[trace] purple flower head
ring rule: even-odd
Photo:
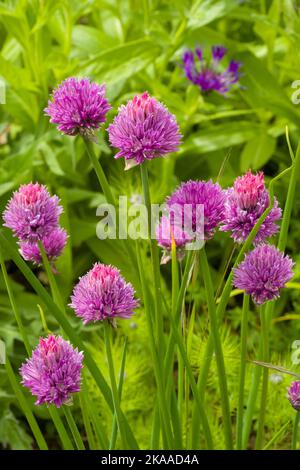
[[[64,248],[66,244],[68,235],[64,229],[57,227],[50,232],[47,236],[42,237],[41,241],[43,245],[46,254],[49,261],[53,261],[59,257]],[[30,261],[38,265],[42,264],[42,259],[37,241],[32,242],[28,241],[19,241],[18,244],[20,253],[26,261]]]
[[[158,227],[157,225],[156,235],[159,245],[166,250],[170,251],[172,247],[172,242],[174,242],[177,249],[183,248],[185,245],[193,240],[193,236],[187,232],[185,232],[181,226],[175,224],[171,214],[163,215],[160,220]]]
[[[32,394],[37,397],[36,405],[46,404],[53,404],[58,408],[64,403],[69,402],[73,393],[80,391],[80,377],[83,359],[83,353],[74,348],[71,344],[60,336],[49,335],[47,338],[41,338],[37,347],[32,353],[31,358],[26,361],[20,368],[20,373],[22,377],[22,384],[30,390]]]
[[[215,184],[211,181],[195,181],[191,180],[181,184],[167,200],[167,205],[171,208],[181,208],[181,213],[184,218],[185,211],[190,205],[191,209],[191,221],[184,220],[181,227],[190,226],[195,234],[199,229],[204,231],[204,237],[206,240],[213,237],[214,232],[216,228],[223,219],[224,215],[224,209],[225,195],[219,184]],[[199,223],[197,211],[202,207],[204,214],[204,227]]]
[[[234,84],[238,82],[240,75],[239,70],[241,66],[241,63],[236,61],[231,61],[226,69],[222,68],[220,64],[227,52],[226,48],[222,46],[213,46],[211,50],[211,60],[206,60],[201,49],[197,47],[194,55],[193,51],[185,51],[182,58],[184,71],[187,79],[199,87],[204,92],[208,92],[213,90],[221,94],[227,93]]]
[[[223,46],[213,46],[212,49],[212,57],[214,61],[219,62],[221,61],[226,54],[227,53],[227,49]]]
[[[247,294],[252,296],[253,301],[257,304],[261,304],[279,297],[280,291],[293,276],[292,268],[294,263],[288,256],[286,256],[273,245],[264,244],[258,246],[246,255],[243,261],[234,270],[234,287],[244,290]]]
[[[269,207],[270,201],[269,193],[265,187],[264,176],[262,172],[255,175],[249,171],[244,175],[236,179],[232,188],[228,189],[226,192],[225,214],[224,223],[219,230],[231,232],[231,237],[238,243],[244,242],[250,233],[256,223],[265,210]],[[281,210],[278,206],[278,201],[274,197],[274,205],[270,212],[261,226],[253,242],[256,245],[262,242],[267,238],[275,234],[278,230],[278,226],[275,222],[281,218]]]
[[[288,390],[288,398],[292,406],[296,411],[300,411],[300,381],[293,381]]]
[[[170,254],[172,247],[172,243],[175,243],[176,249],[176,255],[179,260],[183,259],[185,253],[184,249],[186,245],[194,240],[195,235],[184,229],[181,225],[181,223],[177,224],[174,218],[174,214],[171,212],[162,216],[156,229],[156,236],[158,244],[164,250],[163,255],[161,260],[161,264],[165,264],[167,262],[172,258]]]
[[[251,208],[256,207],[260,196],[264,189],[265,189],[264,176],[263,172],[259,172],[259,173],[255,175],[249,170],[245,175],[241,177],[237,177],[234,183],[234,189],[237,199],[239,206],[243,209],[247,209]]]
[[[133,314],[133,310],[138,307],[139,303],[134,297],[135,292],[131,284],[126,282],[117,268],[99,263],[95,263],[92,269],[80,279],[73,292],[70,306],[74,309],[77,316],[83,319],[84,324],[91,322],[101,321],[107,319],[113,322],[117,317],[124,318],[130,318]]]
[[[142,94],[136,96],[125,105],[120,106],[118,113],[113,122],[108,128],[110,144],[120,150],[114,157],[119,158],[125,157],[126,170],[145,161],[177,151],[181,138],[175,116],[171,114],[165,106],[152,97],[146,91]]]
[[[35,242],[47,236],[53,229],[57,227],[59,217],[63,210],[59,204],[59,200],[57,196],[51,197],[46,187],[37,183],[32,183],[20,186],[19,190],[15,192],[8,203],[3,215],[4,225],[12,230],[15,235],[23,241]]]
[[[73,136],[78,134],[87,135],[93,134],[93,131],[99,127],[106,119],[106,114],[111,107],[108,102],[105,96],[105,85],[99,85],[86,78],[78,79],[71,77],[62,82],[53,92],[52,99],[48,101],[48,107],[44,110],[46,114],[50,116],[50,122],[56,124],[58,128],[62,133]]]

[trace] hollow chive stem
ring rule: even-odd
[[[163,322],[161,307],[162,303],[161,295],[160,274],[160,267],[158,249],[156,240],[152,240],[152,216],[151,199],[150,194],[148,172],[146,164],[148,162],[145,162],[140,165],[141,171],[141,176],[144,200],[146,206],[148,219],[148,233],[151,256],[152,267],[152,271],[154,290],[155,312],[156,334],[158,349],[158,353],[161,359],[164,349]]]
[[[63,405],[63,411],[65,415],[67,422],[73,437],[77,449],[80,450],[85,450],[85,447],[80,434],[77,426],[72,414],[70,407],[66,405]]]
[[[258,429],[255,446],[257,450],[261,449],[263,445],[264,433],[264,427],[266,411],[267,401],[268,385],[268,381],[269,373],[268,368],[264,368],[263,371],[261,398],[260,408],[258,422]],[[261,322],[262,353],[261,361],[265,362],[269,362],[269,319],[267,313],[266,307],[264,304],[261,308],[260,316]]]
[[[232,430],[229,399],[226,374],[225,364],[221,339],[220,337],[218,320],[216,313],[216,307],[214,299],[214,290],[207,258],[204,246],[199,252],[200,267],[202,272],[204,281],[209,315],[211,332],[215,349],[219,383],[221,398],[224,432],[226,448],[231,450],[233,447]]]
[[[122,443],[123,449],[127,449],[128,447],[124,425],[124,421],[121,412],[119,394],[116,382],[112,353],[111,342],[111,333],[112,325],[108,321],[104,321],[104,338],[105,342],[106,354],[108,365],[112,395],[114,407],[115,414],[118,424],[118,426]]]
[[[136,249],[138,266],[143,294],[144,303],[149,337],[155,377],[157,386],[157,395],[159,412],[155,419],[155,428],[158,429],[158,417],[160,420],[162,429],[162,433],[164,437],[166,446],[170,449],[172,448],[173,440],[173,435],[171,427],[171,418],[166,399],[166,390],[164,386],[163,377],[162,365],[160,360],[155,342],[155,338],[154,327],[151,316],[151,304],[150,300],[143,268],[139,244],[137,240],[136,245]]]
[[[243,425],[244,412],[244,391],[245,383],[246,365],[247,343],[248,320],[249,302],[249,296],[246,294],[244,294],[243,301],[242,317],[241,326],[241,352],[240,363],[238,396],[237,419],[236,439],[237,443],[237,449],[242,450]]]
[[[298,439],[300,423],[300,411],[296,412],[293,429],[292,442],[292,450],[297,450]]]
[[[7,271],[1,250],[0,251],[0,263],[4,280],[4,281],[9,298],[16,321],[28,356],[31,354],[31,349],[27,335],[24,327],[18,307],[12,290],[8,276]]]
[[[38,241],[38,245],[41,255],[43,263],[44,268],[46,272],[50,286],[52,295],[52,297],[54,301],[60,309],[61,311],[65,312],[65,306],[63,301],[53,272],[48,258],[42,243],[41,241]]]
[[[101,165],[95,153],[93,148],[93,144],[89,139],[85,138],[83,138],[84,143],[90,160],[96,174],[101,187],[103,192],[106,199],[109,204],[115,205],[115,199],[113,195],[109,184],[105,174]]]

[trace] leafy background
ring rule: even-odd
[[[140,293],[136,269],[131,266],[118,244],[96,239],[96,206],[104,201],[81,140],[60,135],[43,114],[51,89],[68,76],[87,76],[96,81],[106,83],[108,97],[113,106],[108,116],[108,124],[113,118],[118,106],[136,93],[146,90],[165,103],[176,116],[184,138],[180,151],[168,158],[153,161],[150,168],[152,200],[160,203],[182,180],[218,178],[223,187],[230,185],[235,177],[249,168],[265,170],[266,180],[288,166],[290,160],[285,138],[287,124],[294,149],[299,138],[300,107],[291,102],[292,82],[300,77],[300,14],[298,2],[290,0],[175,0],[171,2],[160,0],[82,0],[8,0],[0,3],[0,73],[6,89],[6,103],[0,106],[0,205],[1,213],[13,189],[32,180],[46,184],[51,192],[60,195],[64,208],[63,223],[70,235],[67,248],[58,263],[59,283],[67,303],[74,281],[97,260],[117,265]],[[144,317],[142,308],[130,323],[121,321],[114,347],[115,362],[120,362],[124,333],[130,338],[122,405],[134,427],[141,447],[148,447],[155,392],[155,386]],[[205,96],[185,79],[180,64],[182,52],[197,45],[224,44],[229,50],[229,56],[243,62],[242,88],[233,90],[226,98],[215,94]],[[278,305],[271,336],[272,362],[291,368],[291,343],[300,337],[299,267],[292,288],[285,290]],[[4,368],[0,366],[0,440],[2,448],[27,449],[33,446],[33,440],[7,379]],[[230,397],[233,414],[236,407],[241,298],[236,295],[230,303],[223,328],[224,351],[229,378]],[[142,193],[137,169],[124,173],[122,162],[113,160],[113,152],[108,145],[106,130],[99,131],[101,160],[113,190],[130,198]],[[7,265],[24,322],[33,346],[43,332],[37,305],[42,303],[8,259]],[[0,334],[16,370],[26,356],[13,316],[2,278],[0,276]],[[266,425],[268,438],[272,437],[294,415],[285,397],[289,378],[283,375],[280,384],[271,383]],[[207,315],[202,285],[198,283],[190,287],[189,296],[197,296],[197,307],[194,334],[190,353],[195,371],[199,369],[207,335]],[[210,373],[207,403],[217,447],[222,448],[224,444],[218,416],[222,414],[214,363]],[[216,283],[220,280],[231,245],[230,237],[218,234],[208,248]],[[94,327],[83,327],[69,310],[70,320],[92,349],[104,372],[107,368],[99,330]],[[300,194],[297,190],[287,250],[298,262],[300,243]],[[259,333],[259,314],[252,305],[248,356],[255,357]],[[59,447],[55,431],[43,408],[36,409],[30,400],[53,449]],[[90,380],[90,390],[98,404],[104,425],[110,430],[112,416]],[[291,429],[289,425],[273,444],[273,448],[289,448]],[[276,185],[276,194],[281,204],[285,201],[288,177]],[[167,265],[163,270],[165,300],[170,300],[169,269]],[[49,327],[55,331],[58,326],[49,311],[45,310]],[[253,366],[248,366],[247,383],[249,388]],[[46,282],[44,273],[36,268],[39,278]],[[77,421],[82,420],[78,411]]]

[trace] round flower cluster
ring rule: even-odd
[[[169,253],[173,242],[175,243],[179,258],[184,255],[184,249],[187,248],[187,244],[197,240],[199,242],[212,238],[216,229],[223,219],[224,213],[225,194],[219,185],[209,181],[191,181],[183,183],[167,198],[166,205],[166,212],[162,217],[157,228],[156,236],[159,244],[165,251],[162,259],[166,261],[170,258]]]
[[[59,203],[59,197],[50,195],[46,187],[37,183],[30,183],[26,185],[21,185],[18,191],[14,192],[12,197],[9,201],[3,215],[4,225],[13,231],[14,236],[18,237],[18,243],[20,252],[24,259],[40,265],[42,260],[38,244],[39,240],[43,245],[44,249],[49,260],[54,260],[60,255],[67,241],[67,234],[65,230],[59,227],[59,217],[63,210]]]
[[[95,129],[98,129],[101,124],[105,122],[107,113],[111,107],[105,97],[105,86],[97,84],[86,78],[78,79],[71,77],[62,82],[53,93],[52,98],[48,103],[48,107],[44,111],[50,118],[50,122],[56,124],[58,128],[62,133],[73,136],[77,134],[88,136],[92,134]]]
[[[251,295],[255,303],[261,304],[279,297],[280,291],[293,276],[292,268],[294,263],[288,256],[286,256],[273,245],[264,244],[257,247],[246,255],[244,261],[242,261],[234,271],[234,284],[236,288],[244,290],[249,295]]]
[[[300,412],[300,381],[294,381],[290,386],[288,390],[288,398],[292,406],[296,411]]]
[[[118,317],[127,319],[131,317],[134,309],[138,307],[138,302],[134,297],[134,290],[131,284],[126,282],[117,268],[99,263],[95,263],[92,269],[80,279],[73,292],[70,305],[75,311],[76,315],[82,319],[84,324],[109,319],[112,323]]]
[[[172,115],[165,106],[152,97],[146,91],[142,94],[136,96],[125,105],[120,106],[118,113],[113,122],[108,128],[110,144],[120,150],[115,156],[115,158],[120,158],[124,157],[126,164],[126,170],[145,161],[177,151],[181,138],[175,116]]]
[[[226,191],[226,198],[224,220],[220,230],[231,232],[231,237],[238,243],[243,243],[246,239],[254,226],[265,210],[269,207],[270,201],[270,196],[265,186],[263,173],[261,172],[255,175],[249,170],[246,174],[236,179],[233,186]],[[275,234],[278,230],[278,226],[275,222],[281,218],[281,210],[278,206],[277,198],[274,198],[274,204],[270,212],[265,219],[254,239],[254,244],[258,244]]]
[[[73,393],[80,391],[81,373],[83,358],[83,353],[73,348],[71,344],[60,336],[49,335],[47,338],[41,338],[37,347],[33,352],[31,357],[21,366],[20,371],[22,378],[22,384],[30,390],[32,395],[37,396],[36,405],[47,404],[53,404],[58,408],[64,403],[69,402]]]
[[[187,79],[200,88],[204,92],[215,91],[222,95],[228,92],[234,84],[238,82],[240,75],[239,70],[241,66],[241,63],[233,60],[232,59],[225,70],[221,68],[221,62],[227,52],[226,48],[222,46],[213,46],[211,50],[211,59],[209,60],[204,57],[203,51],[201,48],[197,47],[194,52],[190,50],[185,51],[182,58],[184,71]]]

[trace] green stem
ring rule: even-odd
[[[175,319],[176,313],[177,299],[179,291],[179,279],[178,264],[176,250],[176,246],[175,242],[172,242],[171,256],[172,258],[172,314]],[[181,428],[183,423],[183,415],[184,393],[184,368],[182,359],[180,354],[178,354],[178,409],[180,418]],[[181,322],[179,322],[179,334],[182,334]]]
[[[263,448],[263,450],[269,450],[272,445],[281,437],[284,432],[290,425],[290,420],[289,420],[274,434],[270,440]]]
[[[12,309],[13,310],[18,327],[28,356],[30,356],[31,352],[31,349],[27,336],[21,317],[19,310],[15,301],[15,300],[11,287],[6,268],[3,258],[1,250],[0,251],[0,262],[4,280],[5,284],[8,294]]]
[[[184,271],[177,296],[175,295],[177,287],[174,287],[172,294],[172,318],[174,318],[178,329],[180,324],[180,320],[183,308],[184,298],[191,274],[194,269],[194,261],[195,259],[193,251],[188,251],[187,258]],[[174,357],[174,352],[176,343],[174,335],[171,330],[171,336],[170,334],[164,361],[164,368],[167,379],[167,397],[169,401],[172,394],[172,389],[174,386],[173,367]],[[184,364],[179,349],[178,352],[178,361],[184,369]],[[188,377],[186,377],[186,399],[189,400],[188,387]],[[174,254],[173,257],[173,271],[175,266],[174,259]],[[176,278],[176,274],[172,277]],[[198,420],[202,420],[200,416]],[[197,409],[198,411],[198,406],[196,405]]]
[[[47,444],[36,420],[26,399],[16,378],[8,357],[6,357],[5,367],[6,369],[7,375],[13,390],[23,412],[26,418],[35,439],[40,450],[48,450]]]
[[[90,398],[88,393],[88,389],[86,377],[86,370],[83,370],[82,373],[83,384],[81,394],[84,398],[84,404],[87,408],[88,415],[89,415],[99,444],[101,449],[106,450],[109,446],[109,442],[102,424],[102,417],[100,417],[98,412],[98,408],[95,404]]]
[[[99,182],[105,197],[108,203],[114,206],[115,206],[115,199],[111,191],[110,186],[107,180],[106,176],[100,163],[95,154],[93,147],[93,143],[89,140],[87,138],[83,138],[87,152],[98,179]]]
[[[108,203],[113,206],[116,210],[117,214],[116,227],[116,232],[118,235],[120,231],[124,232],[128,228],[124,224],[124,220],[119,217],[119,208],[116,204],[116,199],[113,194],[105,174],[99,160],[98,159],[95,154],[92,142],[86,138],[83,138],[86,148],[89,157],[95,171],[101,188]],[[123,249],[127,251],[128,255],[133,266],[137,265],[136,264],[136,260],[134,254],[131,244],[129,239],[126,244],[122,238],[122,245]]]
[[[54,405],[50,405],[48,408],[49,413],[58,433],[59,436],[64,450],[74,450],[73,444],[72,443],[66,430],[63,422],[56,407]]]
[[[80,404],[82,415],[84,426],[88,442],[89,448],[89,450],[97,450],[97,446],[96,443],[91,424],[91,421],[89,416],[88,409],[86,401],[85,396],[88,392],[87,390],[83,390],[83,383],[82,385],[82,389],[80,392],[79,396]]]
[[[78,450],[85,450],[85,446],[84,445],[80,434],[75,421],[72,414],[70,407],[66,405],[63,405],[63,410],[69,427],[71,432],[74,439],[74,441]]]
[[[244,419],[243,428],[243,441],[242,445],[243,449],[247,448],[248,441],[251,430],[252,421],[255,410],[259,389],[260,380],[262,372],[261,367],[255,366],[252,372],[251,382]],[[260,339],[259,352],[258,356],[261,358],[262,352],[262,348],[261,337]]]
[[[231,420],[229,397],[228,393],[226,373],[223,351],[222,344],[219,332],[219,326],[216,314],[216,308],[214,300],[214,290],[207,258],[204,246],[199,253],[200,265],[201,265],[204,281],[210,322],[211,332],[213,338],[218,374],[219,384],[221,396],[221,402],[223,415],[225,442],[227,449],[232,449],[233,447]]]
[[[185,346],[183,343],[182,337],[178,331],[178,324],[171,314],[171,319],[172,333],[174,336],[175,341],[178,347],[183,360],[191,387],[193,395],[197,405],[201,423],[202,423],[203,432],[206,442],[208,450],[213,448],[213,442],[209,424],[206,413],[203,401],[198,392],[197,387],[191,366],[186,353]]]
[[[190,400],[189,397],[189,382],[186,373],[185,381],[186,381],[185,385],[186,387],[185,398],[186,402],[185,406],[186,412],[185,411],[186,421],[186,449],[191,449],[191,444],[193,440],[193,429],[190,430],[190,433],[188,433],[189,417]],[[192,348],[193,336],[195,320],[196,308],[196,301],[194,301],[191,315],[189,321],[188,325],[187,342],[187,352],[189,358]],[[195,281],[197,278],[195,275]]]
[[[124,427],[124,421],[121,412],[119,397],[114,370],[111,345],[111,331],[112,327],[106,320],[104,323],[104,335],[106,351],[111,387],[114,406],[114,410],[117,421],[122,443],[123,450],[126,450],[128,446],[127,444],[126,433]]]
[[[154,408],[151,436],[151,441],[150,448],[153,449],[157,449],[159,448],[160,434],[160,425],[159,408],[159,404],[157,401]]]
[[[213,449],[213,443],[209,424],[205,410],[204,404],[200,396],[197,392],[197,387],[184,345],[183,346],[182,338],[178,331],[178,324],[185,294],[189,280],[193,267],[194,255],[193,251],[188,251],[187,260],[178,295],[175,316],[176,317],[170,316],[172,328],[164,363],[164,369],[168,375],[167,386],[168,392],[167,396],[169,396],[169,389],[172,383],[172,369],[174,349],[175,345],[177,344],[181,356],[183,360],[191,387],[199,417],[199,421],[201,422],[206,443],[208,449]]]
[[[258,425],[258,430],[256,440],[256,449],[259,450],[263,447],[264,427],[266,410],[267,402],[268,384],[268,380],[269,374],[268,368],[264,368],[263,372],[263,376],[261,398],[260,410],[259,414]],[[269,317],[268,319],[265,306],[262,306],[260,315],[261,321],[262,352],[262,356],[261,360],[264,362],[269,362]]]
[[[155,378],[156,378],[159,407],[159,412],[165,437],[167,441],[166,444],[169,450],[172,448],[173,436],[170,423],[171,423],[171,419],[168,408],[165,394],[166,392],[163,381],[163,377],[160,359],[159,358],[155,342],[153,329],[151,304],[149,298],[149,294],[144,273],[144,268],[142,263],[139,245],[137,240],[136,245],[137,260],[143,295],[147,324],[153,363]],[[157,421],[155,421],[155,425],[157,426]]]
[[[292,444],[292,450],[297,450],[298,438],[299,429],[300,419],[300,412],[296,412],[293,429]]]
[[[43,263],[44,268],[47,274],[48,279],[50,286],[53,300],[57,305],[61,311],[65,312],[65,307],[59,290],[57,284],[56,280],[49,261],[42,243],[41,241],[38,241],[38,245],[41,255]]]
[[[183,275],[181,281],[178,295],[176,301],[176,308],[174,314],[175,321],[179,324],[185,294],[188,284],[192,269],[193,269],[193,262],[194,260],[193,251],[189,251],[187,257],[186,263]],[[172,375],[173,356],[175,344],[175,339],[172,333],[169,337],[164,363],[164,368],[167,374]]]
[[[295,157],[293,161],[292,170],[289,182],[288,190],[281,226],[277,248],[281,251],[284,251],[286,246],[291,215],[294,204],[295,191],[296,187],[297,179],[299,175],[300,171],[300,144],[299,142],[297,149]]]
[[[118,391],[119,399],[121,402],[124,377],[125,369],[126,357],[128,340],[125,336],[124,346],[121,360],[121,364],[119,374],[119,378]],[[115,449],[117,434],[117,418],[114,414],[113,421],[111,438],[110,440],[109,449]]]
[[[163,322],[162,310],[161,309],[162,304],[160,280],[160,271],[159,254],[156,240],[153,240],[151,231],[152,223],[152,213],[150,192],[149,188],[148,173],[146,163],[148,162],[145,162],[140,166],[141,170],[141,176],[144,200],[146,206],[148,219],[148,232],[151,256],[152,266],[152,270],[154,290],[155,308],[155,315],[156,331],[157,345],[158,353],[161,359],[164,349]]]
[[[243,303],[242,317],[241,328],[241,356],[240,360],[239,383],[238,403],[237,412],[237,449],[242,450],[243,421],[244,399],[245,376],[246,370],[247,339],[248,321],[249,300],[249,296],[246,294],[244,294]]]

